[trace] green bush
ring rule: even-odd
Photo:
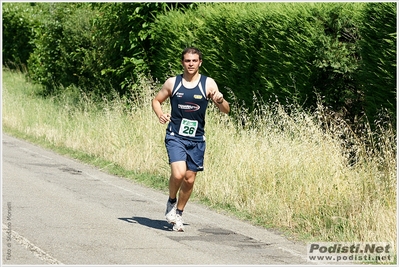
[[[368,3],[364,13],[363,22],[360,29],[360,33],[362,38],[360,42],[361,48],[360,52],[362,60],[358,78],[362,86],[361,90],[364,92],[365,103],[364,104],[367,115],[372,123],[379,118],[378,114],[387,112],[394,124],[396,122],[397,84],[396,75],[397,71],[396,69],[397,65],[396,60],[397,42],[396,38],[397,34],[397,2],[388,2],[386,3]]]
[[[100,15],[95,22],[96,28],[95,39],[101,40],[97,47],[99,54],[98,60],[102,67],[96,71],[102,74],[101,80],[103,84],[108,84],[113,88],[117,90],[120,95],[124,95],[134,93],[135,85],[140,75],[149,75],[149,62],[148,51],[150,50],[149,35],[150,26],[158,12],[165,12],[167,5],[163,3],[126,3],[113,3],[99,4]]]
[[[2,25],[3,41],[2,54],[3,60],[2,64],[6,65],[10,68],[17,68],[22,66],[20,65],[26,66],[30,54],[33,50],[33,45],[31,42],[34,35],[33,30],[37,25],[36,17],[39,15],[34,10],[34,3],[17,3],[7,2],[2,4]]]
[[[57,94],[60,88],[67,88],[73,85],[81,85],[81,79],[88,80],[94,75],[88,71],[85,72],[83,67],[85,63],[83,59],[86,50],[90,50],[92,37],[91,32],[91,20],[93,16],[90,8],[87,4],[75,3],[43,3],[40,7],[43,14],[41,24],[35,28],[34,49],[28,61],[29,76],[34,81],[44,85],[43,95],[48,95]]]
[[[154,77],[162,79],[181,71],[178,54],[186,45],[195,45],[204,51],[204,62],[202,72],[213,77],[218,83],[222,92],[227,93],[227,88],[231,88],[237,98],[251,105],[254,93],[258,93],[266,100],[276,96],[282,103],[295,102],[308,107],[315,107],[318,94],[322,94],[324,103],[336,110],[344,109],[345,105],[358,101],[356,81],[352,78],[358,63],[356,40],[358,35],[356,31],[357,19],[363,7],[360,3],[208,3],[188,12],[171,12],[158,18],[155,25],[152,47],[155,51],[152,69]]]
[[[214,8],[206,7],[211,10],[205,14],[205,22],[199,32],[199,38],[202,42],[207,60],[204,66],[204,72],[215,79],[218,83],[221,91],[225,94],[228,93],[227,88],[231,89],[239,100],[248,103],[252,102],[253,93],[261,90],[261,82],[259,78],[259,65],[262,52],[263,41],[261,37],[264,18],[267,13],[262,12],[259,5],[255,4],[221,4]]]
[[[202,24],[201,17],[196,17],[197,13],[192,8],[183,12],[182,10],[173,10],[163,14],[159,14],[151,28],[150,42],[151,44],[150,48],[151,60],[150,65],[151,74],[157,79],[164,81],[170,76],[175,75],[182,71],[181,60],[181,53],[185,47],[196,45],[201,49],[201,43],[197,38],[196,34],[200,25]]]
[[[312,16],[319,25],[319,34],[313,38],[314,47],[312,48],[314,56],[312,61],[313,73],[313,77],[311,81],[315,94],[308,93],[311,103],[316,103],[318,95],[324,105],[339,113],[343,117],[353,120],[356,115],[362,114],[362,99],[359,90],[359,83],[355,77],[358,71],[359,61],[359,47],[358,43],[359,39],[358,25],[360,24],[360,17],[364,8],[364,4],[360,3],[343,3],[332,5],[328,3],[321,3],[318,9],[315,8],[311,9]]]
[[[381,110],[388,110],[392,116],[396,116],[396,3],[271,3],[127,3],[123,2],[107,3],[55,3],[4,3],[3,8],[3,64],[28,64],[29,76],[35,81],[45,86],[44,95],[87,92],[96,97],[117,93],[129,97],[141,92],[136,81],[143,75],[151,75],[162,82],[168,77],[181,72],[180,53],[186,46],[197,46],[204,52],[204,61],[201,72],[214,78],[222,91],[229,100],[237,99],[249,108],[255,108],[254,96],[260,97],[267,102],[276,98],[283,104],[295,102],[306,108],[314,108],[319,101],[333,112],[353,122],[365,112],[373,121]]]
[[[158,12],[165,12],[168,7],[174,5],[163,3],[126,3],[43,3],[42,7],[45,11],[40,25],[35,29],[34,50],[29,59],[30,78],[46,87],[43,94],[50,95],[62,93],[66,90],[80,90],[97,98],[105,96],[112,96],[115,92],[121,95],[128,95],[135,94],[138,89],[136,85],[138,77],[149,73],[148,62],[149,40],[149,31],[150,25]],[[180,8],[186,5],[175,5]]]

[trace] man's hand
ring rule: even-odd
[[[223,95],[220,91],[216,91],[212,93],[211,97],[213,101],[219,104],[223,103],[224,97],[223,99]]]
[[[163,115],[159,116],[159,122],[162,124],[164,124],[170,121],[170,119],[171,115],[169,114],[161,114]]]

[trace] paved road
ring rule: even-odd
[[[127,179],[107,174],[97,169],[15,138],[3,134],[2,147],[2,239],[3,265],[21,264],[38,265],[58,264],[73,265],[243,265],[311,264],[306,260],[306,244],[296,243],[270,231],[213,211],[191,201],[185,211],[186,233],[173,232],[163,218],[167,195],[161,192],[141,186]]]

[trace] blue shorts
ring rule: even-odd
[[[187,169],[194,172],[203,171],[204,167],[203,168],[205,150],[206,146],[205,141],[192,141],[168,134],[166,134],[165,139],[165,144],[169,159],[169,164],[178,161],[185,161],[187,165]]]

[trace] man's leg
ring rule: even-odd
[[[171,199],[175,199],[184,179],[185,179],[186,171],[187,167],[186,166],[186,162],[184,161],[179,161],[171,163],[171,175],[169,181],[169,196]]]
[[[169,199],[167,202],[165,214],[166,219],[168,223],[175,224],[176,222],[176,211],[177,205],[176,201],[177,193],[184,179],[184,177],[186,169],[186,162],[184,161],[178,161],[170,164],[171,168],[171,175],[169,181]]]
[[[184,232],[184,225],[182,217],[183,213],[183,211],[191,195],[196,175],[196,172],[191,171],[187,170],[183,179],[182,180],[179,193],[179,197],[177,201],[176,210],[175,223],[173,226],[173,230],[175,231]]]
[[[192,172],[194,171],[187,170],[184,178],[181,184],[178,201],[177,205],[177,209],[183,211],[190,197],[193,190],[193,188],[197,172]]]

